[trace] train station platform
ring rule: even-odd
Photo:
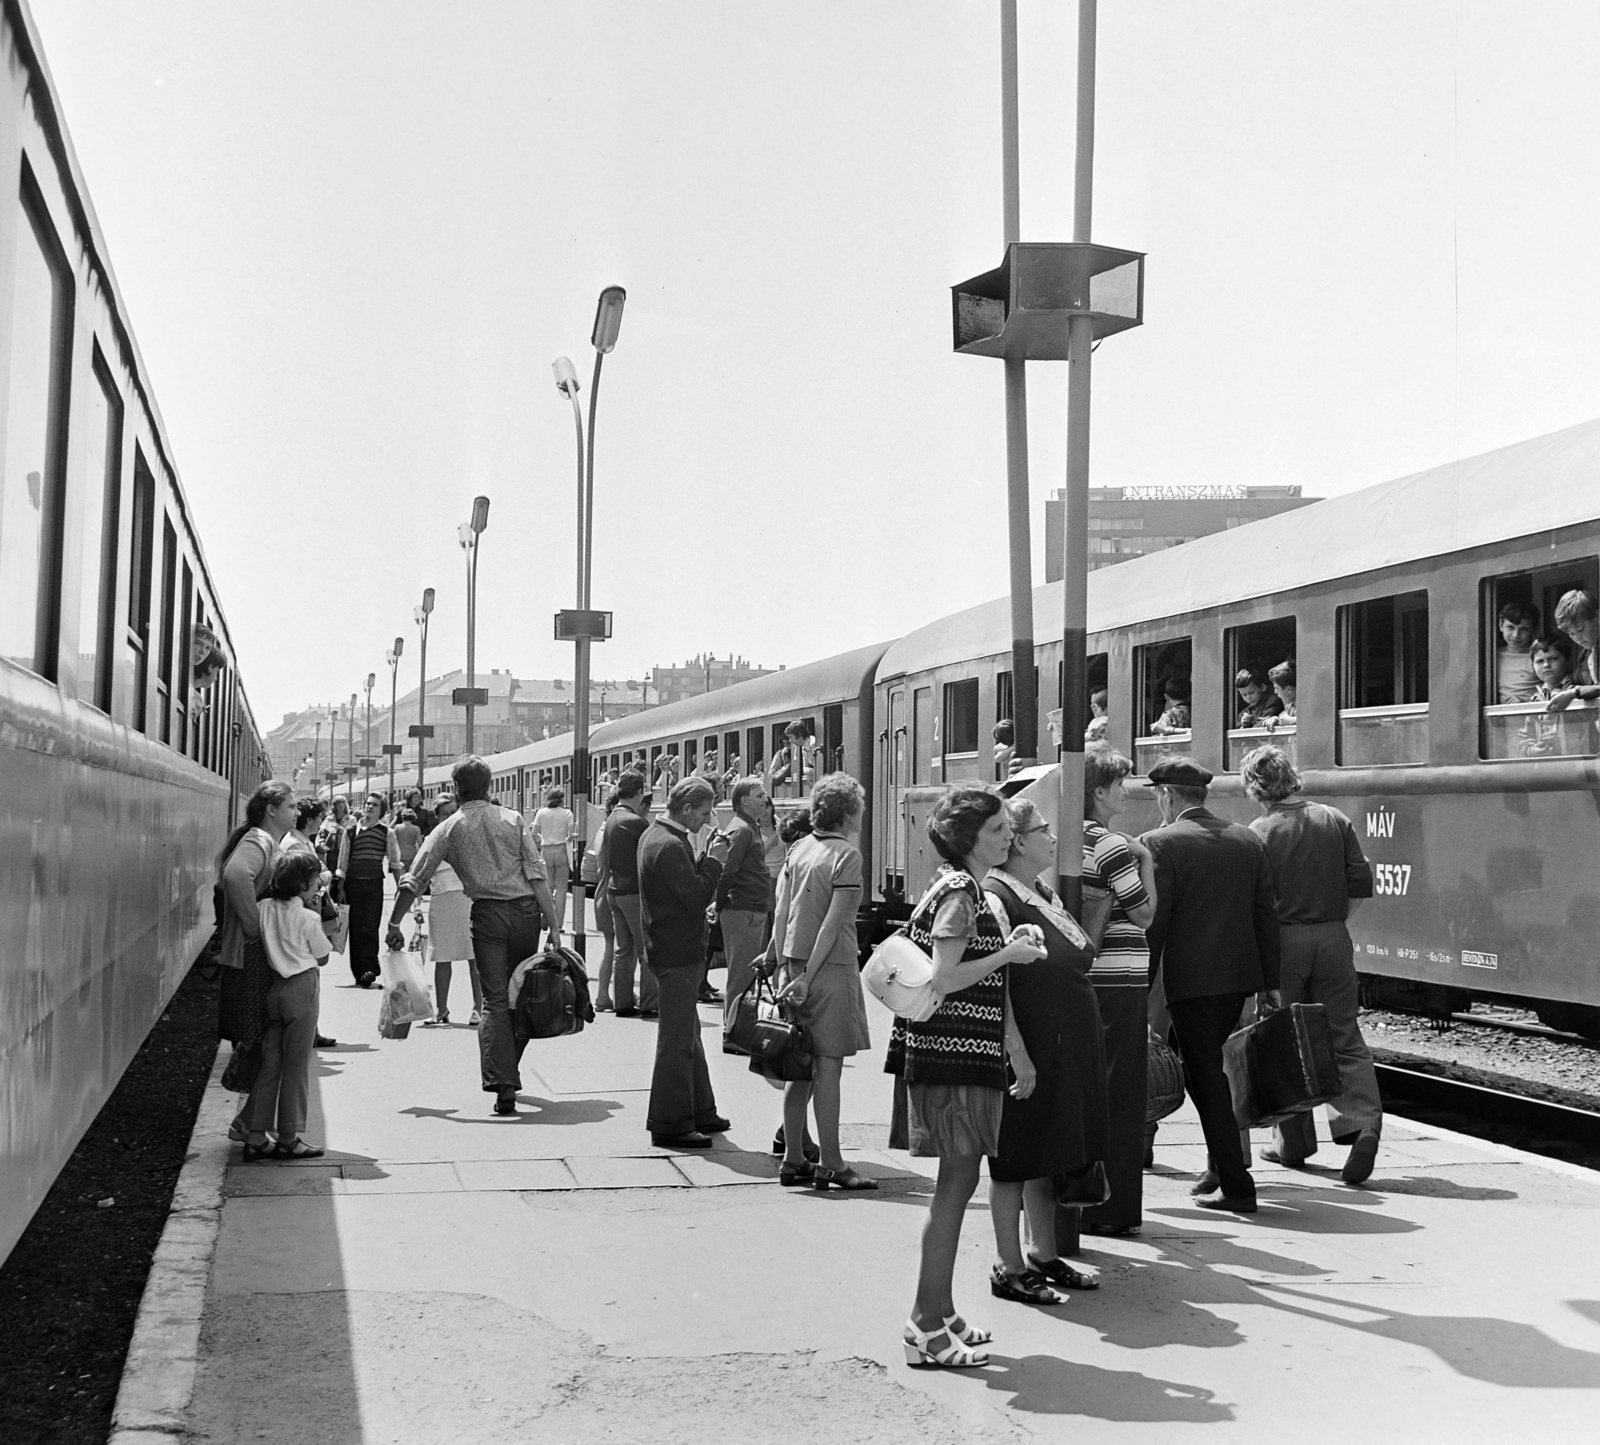
[[[244,1164],[224,1136],[233,1097],[210,1089],[190,1157],[214,1161],[219,1188],[191,1281],[199,1348],[184,1348],[180,1319],[135,1341],[114,1441],[330,1442],[861,1441],[1408,1441],[1592,1440],[1600,1396],[1600,1175],[1392,1119],[1373,1179],[1360,1190],[1339,1184],[1340,1149],[1300,1173],[1256,1165],[1261,1207],[1253,1218],[1203,1212],[1187,1194],[1204,1158],[1197,1122],[1185,1111],[1162,1125],[1140,1238],[1086,1241],[1079,1262],[1104,1284],[1048,1311],[991,1299],[992,1235],[982,1193],[969,1213],[957,1275],[957,1304],[996,1334],[989,1368],[962,1373],[908,1369],[900,1354],[932,1164],[886,1148],[890,1093],[881,1065],[888,1016],[871,1005],[877,1048],[845,1069],[845,1152],[883,1183],[881,1193],[851,1196],[780,1188],[768,1147],[780,1116],[778,1092],[721,1050],[718,1010],[701,1009],[719,1103],[734,1125],[708,1154],[652,1149],[644,1124],[655,1025],[606,1015],[579,1035],[529,1046],[519,1115],[497,1119],[478,1083],[476,1033],[467,1027],[415,1028],[403,1042],[376,1037],[377,993],[351,988],[336,956],[323,991],[323,1026],[340,1044],[318,1055],[309,1137],[329,1148],[315,1164]]]

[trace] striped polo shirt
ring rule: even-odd
[[[1113,894],[1115,901],[1100,949],[1089,973],[1090,982],[1099,986],[1147,986],[1149,981],[1149,953],[1144,930],[1132,922],[1127,913],[1150,901],[1141,879],[1137,861],[1120,834],[1113,833],[1096,821],[1084,820],[1082,873],[1085,885],[1098,886]]]

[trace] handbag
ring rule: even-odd
[[[755,1047],[751,1050],[749,1069],[771,1080],[784,1082],[807,1081],[813,1078],[814,1057],[810,1050],[809,1032],[803,1026],[787,1017],[764,1017],[759,1020],[756,1027]]]
[[[751,1055],[754,1051],[755,1036],[763,999],[770,1004],[776,1003],[770,991],[770,983],[765,974],[758,973],[749,985],[735,996],[724,1026],[723,1038],[726,1047],[744,1055]]]
[[[874,948],[862,971],[862,979],[871,995],[897,1016],[911,1022],[925,1022],[940,1006],[942,998],[932,986],[932,960],[910,937],[904,927],[892,933]]]
[[[1077,1208],[1090,1208],[1108,1203],[1111,1197],[1111,1188],[1103,1162],[1098,1160],[1080,1170],[1055,1176],[1056,1204]]]
[[[1147,1054],[1147,1090],[1145,1116],[1145,1124],[1153,1124],[1173,1113],[1182,1105],[1184,1097],[1184,1082],[1181,1064],[1176,1054],[1166,1042],[1151,1031],[1149,1035]]]

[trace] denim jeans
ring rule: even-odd
[[[479,1036],[483,1091],[496,1093],[521,1088],[518,1066],[523,1045],[514,1035],[508,1001],[508,982],[517,965],[538,951],[543,914],[538,902],[532,895],[511,900],[479,899],[472,903],[471,924],[474,954],[483,992],[483,1005]]]

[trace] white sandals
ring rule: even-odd
[[[987,1366],[990,1358],[986,1352],[969,1348],[946,1322],[936,1330],[925,1332],[918,1330],[914,1322],[908,1319],[903,1344],[907,1364],[914,1367],[933,1367],[959,1369]],[[947,1338],[951,1343],[944,1349],[933,1349],[932,1342],[940,1338]]]

